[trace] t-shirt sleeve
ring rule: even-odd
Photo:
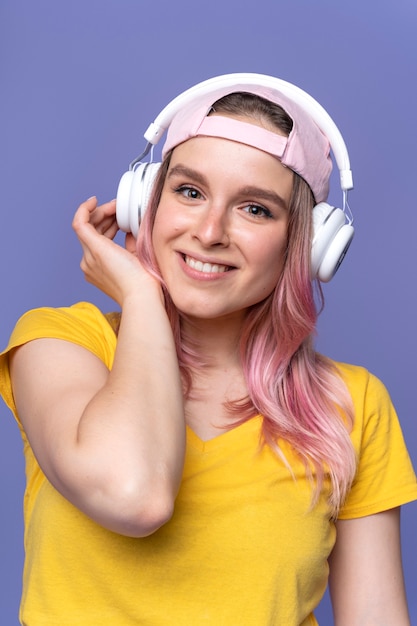
[[[356,518],[384,511],[417,499],[417,485],[416,478],[404,440],[398,417],[386,388],[380,380],[362,368],[352,368],[353,376],[349,375],[346,381],[350,389],[354,403],[355,413],[355,422],[351,436],[357,455],[358,463],[356,475],[347,498],[339,514],[340,519]]]
[[[82,302],[69,307],[57,308],[41,308],[32,310],[24,314],[18,321],[11,335],[8,345],[4,351],[0,353],[0,394],[9,408],[16,414],[9,372],[9,357],[10,351],[31,341],[43,338],[53,338],[72,342],[85,348],[97,356],[110,369],[112,365],[116,342],[116,335],[106,316],[96,307],[90,303]]]

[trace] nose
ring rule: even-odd
[[[220,205],[211,204],[205,207],[204,211],[200,215],[195,225],[194,236],[204,247],[221,246],[225,247],[229,245],[229,217],[225,208]]]

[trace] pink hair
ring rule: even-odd
[[[294,186],[289,211],[288,244],[284,268],[279,282],[271,295],[248,311],[241,333],[240,348],[242,366],[248,390],[248,397],[229,405],[230,414],[238,417],[234,424],[242,423],[258,413],[263,416],[262,430],[264,441],[274,449],[291,471],[291,468],[278,444],[280,439],[291,445],[305,465],[307,474],[314,482],[313,504],[330,478],[329,502],[334,516],[343,502],[356,471],[356,458],[349,434],[353,421],[352,401],[346,386],[333,362],[316,352],[313,346],[318,313],[310,273],[310,257],[312,229],[312,208],[314,201],[310,188],[298,175],[294,173]],[[204,366],[198,352],[198,346],[192,345],[184,331],[180,313],[176,309],[168,293],[164,287],[166,306],[173,330],[186,396],[192,392],[192,371]],[[152,199],[143,221],[138,242],[138,256],[147,269],[163,283],[152,248],[152,232],[155,217],[170,159],[168,154],[159,171]],[[320,308],[324,303],[319,285],[317,292]]]

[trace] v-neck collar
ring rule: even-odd
[[[219,429],[219,434],[207,440],[201,439],[190,426],[186,425],[187,439],[187,444],[201,452],[207,452],[211,450],[229,445],[236,439],[240,438],[247,433],[253,434],[256,430],[260,431],[262,420],[262,415],[257,415],[244,422],[227,430]]]

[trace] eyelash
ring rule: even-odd
[[[249,203],[242,208],[255,218],[265,217],[266,218],[272,218],[273,216],[272,212],[264,206],[256,204]],[[180,185],[174,189],[174,193],[181,195],[191,200],[195,199],[199,199],[203,196],[200,191],[194,187],[190,185]],[[255,209],[261,211],[262,215],[251,213],[246,209]],[[198,197],[193,197],[186,194],[191,192],[197,194]]]
[[[198,195],[198,196],[198,200],[202,195],[196,188],[189,185],[182,185],[174,189],[174,193],[181,195],[190,199],[197,199],[197,198],[193,198],[192,196],[188,196],[184,193],[187,192],[193,192]]]
[[[263,215],[262,216],[268,218],[272,218],[273,216],[272,212],[268,209],[260,205],[254,204],[249,204],[244,207],[244,209],[256,209],[261,211]],[[250,213],[255,217],[261,217],[261,216],[256,214]]]

